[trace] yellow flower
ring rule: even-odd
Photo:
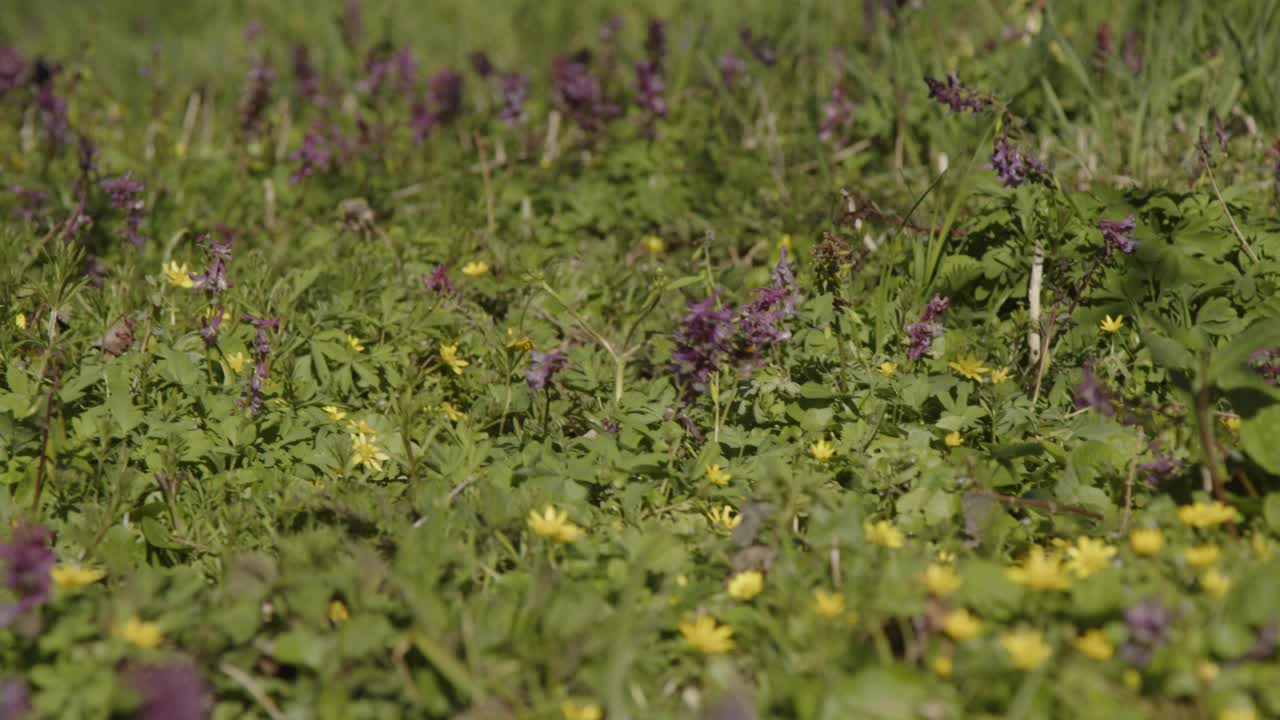
[[[1100,323],[1100,328],[1107,333],[1115,333],[1122,329],[1123,323],[1123,315],[1118,315],[1113,319],[1110,315],[1106,315],[1104,319]]]
[[[193,288],[195,283],[190,277],[188,268],[186,264],[179,265],[176,261],[169,261],[162,266],[168,283],[172,286],[186,289]]]
[[[952,675],[953,667],[953,663],[952,658],[948,655],[938,655],[932,661],[931,665],[932,671],[940,677],[947,678]]]
[[[340,421],[347,416],[346,412],[333,405],[322,406],[322,409],[329,420],[335,422]]]
[[[886,379],[893,378],[896,374],[898,368],[897,364],[889,361],[885,361],[880,364],[877,371]]]
[[[962,581],[958,574],[949,565],[937,564],[930,564],[921,579],[930,593],[940,596],[953,592],[960,587]]]
[[[50,575],[56,586],[65,590],[75,590],[94,583],[102,579],[105,574],[102,570],[82,567],[78,565],[70,565],[60,564],[51,568]]]
[[[157,623],[140,621],[135,615],[122,624],[118,623],[112,626],[112,634],[133,645],[144,648],[156,648],[163,640],[163,631]]]
[[[28,326],[28,322],[24,313],[19,312],[14,317],[14,322],[19,330],[26,330]]]
[[[1144,556],[1151,556],[1159,553],[1163,546],[1164,542],[1162,531],[1158,528],[1139,528],[1131,531],[1129,538],[1131,546],[1136,554]]]
[[[881,520],[873,523],[869,520],[864,522],[864,535],[869,542],[893,549],[901,548],[904,543],[904,533],[887,520]]]
[[[707,654],[718,654],[728,652],[734,648],[733,629],[727,625],[718,625],[714,618],[704,613],[700,613],[692,622],[679,624],[678,628],[687,643],[700,652]]]
[[[452,370],[454,374],[460,375],[465,367],[469,366],[470,363],[458,357],[458,346],[455,344],[447,344],[441,343],[440,348],[440,357],[442,362]]]
[[[1203,661],[1197,664],[1196,673],[1202,682],[1209,683],[1216,679],[1219,673],[1219,666],[1211,661]]]
[[[350,463],[354,466],[369,466],[376,472],[381,472],[383,468],[382,463],[390,457],[376,445],[371,438],[363,434],[353,435],[352,446],[353,455]]]
[[[947,447],[957,447],[963,444],[963,439],[961,435],[958,431],[954,431],[944,436],[944,442]]]
[[[968,640],[977,636],[981,631],[981,621],[963,608],[950,611],[943,619],[943,631],[952,639],[958,641]]]
[[[1227,416],[1222,418],[1222,422],[1225,428],[1230,432],[1234,433],[1239,431],[1242,425],[1242,419],[1238,416]]]
[[[944,549],[939,549],[936,555],[937,562],[943,564],[953,564],[956,558],[955,553]]]
[[[1015,667],[1022,670],[1034,670],[1044,663],[1052,654],[1052,649],[1043,639],[1039,632],[1032,630],[1020,630],[1002,635],[1000,639],[1001,644],[1010,657]]]
[[[569,521],[566,511],[557,511],[553,505],[548,504],[540,516],[534,509],[530,511],[527,522],[531,530],[537,535],[555,542],[565,544],[572,543],[585,532],[582,528]]]
[[[749,570],[735,574],[728,582],[727,589],[730,596],[738,600],[749,601],[761,592],[763,588],[763,576],[759,571]]]
[[[785,233],[779,238],[778,247],[781,249],[792,250],[793,244],[792,235]]]
[[[827,462],[835,455],[835,448],[825,439],[821,439],[809,446],[810,455],[818,462],[823,463]]]
[[[376,438],[377,432],[366,420],[362,419],[358,421],[350,421],[348,424],[348,429],[352,435],[363,435],[372,438]]]
[[[1220,572],[1215,568],[1211,568],[1201,575],[1199,580],[1202,588],[1208,593],[1216,598],[1220,598],[1224,597],[1231,587],[1231,580]]]
[[[206,320],[213,321],[217,315],[218,311],[218,308],[212,307],[207,307],[205,313]],[[222,311],[221,322],[226,322],[231,319],[231,315],[230,311],[224,308]]]
[[[365,348],[359,338],[358,338],[349,334],[346,337],[349,347],[356,353],[364,352]]]
[[[1190,505],[1185,505],[1178,508],[1178,517],[1183,524],[1197,528],[1206,528],[1218,525],[1234,519],[1236,509],[1217,501],[1197,502]]]
[[[242,352],[237,351],[237,352],[227,355],[225,359],[233,374],[238,374],[242,372],[246,361],[246,358]]]
[[[983,365],[984,361],[979,359],[974,354],[970,353],[969,354],[957,356],[955,360],[949,362],[949,367],[961,375],[969,379],[981,382],[983,374],[991,370]]]
[[[591,702],[585,702],[580,704],[571,700],[565,700],[561,706],[562,713],[565,720],[600,720],[603,716],[602,708],[597,703]]]
[[[1101,629],[1089,629],[1073,640],[1073,645],[1083,654],[1092,659],[1103,661],[1111,658],[1114,653],[1114,647]]]
[[[1020,566],[1008,568],[1005,572],[1011,581],[1034,590],[1044,591],[1069,589],[1072,583],[1059,557],[1046,555],[1044,548],[1040,546],[1033,546]]]
[[[1142,681],[1141,675],[1137,670],[1130,668],[1123,672],[1122,677],[1123,684],[1130,690],[1135,691],[1141,687]]]
[[[677,586],[682,588],[687,586],[689,581],[687,575],[682,573],[676,577],[676,582]]]
[[[1187,563],[1194,567],[1205,567],[1210,566],[1216,563],[1220,557],[1221,551],[1219,546],[1212,544],[1206,544],[1197,546],[1189,547],[1184,551],[1184,557]]]
[[[1229,708],[1223,709],[1215,716],[1216,720],[1257,720],[1258,716],[1255,710],[1250,706],[1235,705]]]
[[[845,613],[845,598],[841,592],[830,592],[820,589],[814,589],[814,612],[821,617],[829,619],[835,618]]]
[[[1258,558],[1264,561],[1268,560],[1272,557],[1274,548],[1266,537],[1260,532],[1255,531],[1251,538],[1251,545],[1254,552]]]
[[[718,510],[714,509],[705,514],[715,529],[725,532],[731,531],[741,523],[742,519],[741,515],[736,513],[730,505],[725,505]]]
[[[649,235],[642,238],[642,243],[648,253],[652,255],[659,255],[666,251],[666,245],[662,238],[655,235]]]
[[[993,384],[1000,384],[1005,382],[1009,379],[1010,373],[1009,369],[1004,367],[991,371],[989,380]]]
[[[514,330],[509,327],[508,334],[511,338],[506,345],[507,349],[512,349],[527,352],[531,351],[534,347],[534,342],[531,338],[526,336],[518,337],[514,337]]]
[[[1067,568],[1079,578],[1085,578],[1106,567],[1117,552],[1116,548],[1112,547],[1102,540],[1081,536],[1076,539],[1076,544],[1067,548]]]
[[[466,415],[449,402],[442,402],[438,409],[451,421],[455,422],[466,419]]]
[[[468,277],[478,277],[487,274],[491,268],[486,261],[471,261],[462,266],[461,273]]]
[[[328,606],[327,616],[331,623],[335,625],[340,624],[349,619],[350,615],[348,607],[339,599],[333,599]]]
[[[705,467],[706,478],[712,483],[716,485],[723,486],[727,485],[730,481],[732,477],[730,473],[722,469],[719,464],[707,464]]]

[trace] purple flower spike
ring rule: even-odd
[[[731,90],[736,89],[740,77],[745,73],[746,67],[744,62],[737,56],[732,53],[725,53],[720,56],[718,66],[722,83],[726,89]]]
[[[0,98],[4,98],[4,95],[25,83],[28,69],[28,63],[21,53],[15,48],[3,46],[0,50]]]
[[[516,72],[502,74],[501,87],[502,104],[498,113],[499,118],[510,127],[515,127],[524,123],[525,117],[524,104],[529,94],[529,82],[527,76]]]
[[[986,109],[988,101],[976,91],[966,87],[959,80],[955,73],[949,73],[944,82],[926,76],[924,80],[929,90],[929,97],[948,107],[953,112],[959,113],[968,110],[973,113],[978,113]]]
[[[463,80],[462,76],[450,69],[443,69],[431,77],[430,82],[429,95],[437,122],[446,124],[452,121],[460,114],[462,106]]]
[[[734,330],[731,313],[728,309],[714,310],[717,297],[713,294],[700,302],[689,304],[689,312],[682,320],[675,333],[675,347],[672,352],[671,370],[679,383],[699,392],[706,391],[708,377],[720,370],[723,358],[730,348],[730,341]]]
[[[652,61],[642,61],[635,65],[637,89],[637,103],[647,114],[644,125],[651,128],[656,119],[665,117],[667,113],[667,107],[665,97],[665,85],[658,66]]]
[[[605,96],[597,79],[591,75],[585,63],[573,58],[558,57],[553,61],[552,70],[553,89],[557,104],[584,130],[593,131],[614,118],[620,113],[620,108]]]
[[[1090,408],[1107,417],[1113,416],[1116,411],[1115,404],[1111,401],[1109,391],[1098,381],[1093,371],[1092,361],[1086,363],[1082,369],[1082,381],[1075,391],[1073,401],[1074,406],[1078,409]]]
[[[26,683],[18,678],[6,678],[0,681],[0,718],[7,720],[22,720],[32,709],[29,689]]]
[[[545,354],[534,350],[531,354],[530,366],[525,375],[528,387],[532,390],[541,390],[545,388],[553,376],[568,366],[568,361],[564,354],[558,351],[553,351]]]
[[[1130,234],[1137,227],[1132,211],[1124,220],[1116,221],[1100,220],[1098,226],[1103,236],[1106,247],[1106,253],[1109,257],[1114,250],[1118,250],[1127,254],[1132,254],[1136,248],[1137,242]]]
[[[996,137],[993,142],[993,153],[991,159],[991,167],[995,169],[999,178],[1006,187],[1015,187],[1022,184],[1029,177],[1043,175],[1046,171],[1044,165],[1037,159],[1020,148],[1009,143],[1007,132]]]
[[[205,681],[193,666],[184,661],[163,666],[139,666],[128,673],[128,683],[141,695],[142,703],[137,714],[138,720],[205,720],[209,715],[213,701]]]
[[[823,117],[819,127],[819,137],[825,142],[830,142],[836,138],[837,133],[846,129],[853,124],[855,105],[838,84],[832,88],[829,100],[823,107]]]
[[[942,335],[944,331],[940,321],[949,306],[949,299],[936,293],[927,303],[917,322],[907,326],[906,330],[910,339],[908,358],[914,361],[925,355],[931,347],[933,340]]]
[[[6,543],[0,543],[0,560],[4,561],[6,570],[5,586],[16,598],[16,602],[6,606],[0,606],[0,628],[7,627],[19,617],[48,601],[52,586],[50,572],[55,562],[55,556],[51,547],[52,533],[49,529],[38,525],[21,524],[14,529],[11,539]]]

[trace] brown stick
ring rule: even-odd
[[[1018,505],[1038,508],[1047,510],[1051,513],[1060,511],[1075,514],[1101,522],[1106,518],[1101,514],[1078,506],[1046,500],[1041,500],[1005,495],[986,490],[974,490],[975,494],[989,497],[1005,504]]]

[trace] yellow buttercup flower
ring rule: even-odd
[[[708,480],[715,485],[724,486],[728,485],[732,477],[730,473],[721,468],[719,464],[707,464],[705,467],[705,473]]]
[[[1071,587],[1071,581],[1060,557],[1047,555],[1042,546],[1032,546],[1022,565],[1009,568],[1005,571],[1010,580],[1020,585],[1037,591],[1066,590]]]
[[[593,702],[586,702],[580,703],[570,700],[566,700],[561,704],[561,708],[564,720],[601,720],[603,716],[603,712],[601,706]]]
[[[931,661],[931,668],[935,674],[941,677],[946,678],[951,676],[953,671],[953,662],[951,657],[947,655],[938,655]]]
[[[350,421],[348,424],[348,430],[353,435],[363,435],[372,438],[376,438],[377,432],[364,418],[358,421]]]
[[[1029,671],[1037,668],[1045,662],[1052,654],[1052,648],[1045,642],[1040,633],[1034,630],[1020,630],[1001,635],[1000,642],[1016,668]]]
[[[186,264],[179,265],[176,261],[171,261],[163,264],[163,270],[169,285],[186,289],[193,288],[195,284],[189,274],[188,268]]]
[[[652,255],[659,255],[666,251],[666,244],[663,239],[655,235],[649,235],[642,238],[642,243],[648,253]]]
[[[339,599],[333,599],[330,603],[327,610],[327,616],[332,624],[337,625],[342,623],[349,619],[350,612],[347,606]]]
[[[1202,588],[1208,593],[1216,598],[1223,598],[1229,590],[1231,585],[1230,579],[1221,573],[1215,568],[1211,568],[1201,575],[1199,580]]]
[[[821,439],[809,446],[810,455],[818,462],[823,463],[827,462],[835,455],[835,448],[825,439]]]
[[[463,266],[461,270],[462,274],[468,277],[477,277],[482,276],[488,273],[490,269],[489,263],[483,261],[470,261]]]
[[[952,639],[958,641],[968,640],[977,636],[981,631],[981,621],[964,608],[959,608],[949,612],[943,619],[943,631]]]
[[[1004,367],[991,371],[989,379],[992,384],[1001,384],[1009,380],[1010,374],[1010,370]]]
[[[566,511],[557,511],[553,505],[548,504],[540,516],[534,509],[529,512],[527,523],[531,530],[539,536],[563,544],[572,543],[585,532],[582,528],[570,522]]]
[[[465,367],[469,366],[470,363],[458,357],[458,346],[455,344],[449,344],[441,343],[440,348],[440,358],[443,363],[452,370],[454,374],[461,375]]]
[[[1201,545],[1189,547],[1184,550],[1184,558],[1189,565],[1197,568],[1210,566],[1216,563],[1219,559],[1221,555],[1221,550],[1219,546],[1212,544]]]
[[[953,592],[961,586],[962,580],[951,566],[942,564],[930,564],[921,579],[930,593],[940,596]]]
[[[526,336],[514,337],[514,329],[508,327],[508,335],[511,339],[506,343],[506,348],[527,352],[531,351],[535,347],[533,339]]]
[[[233,374],[237,374],[241,373],[247,360],[246,356],[241,352],[237,351],[237,352],[227,355],[225,359]]]
[[[50,574],[55,586],[65,590],[75,590],[97,582],[106,575],[102,570],[73,565],[59,564],[50,569]]]
[[[886,361],[879,364],[878,371],[884,378],[889,379],[895,376],[899,366],[895,363],[888,361]]]
[[[741,515],[735,512],[733,508],[727,504],[718,510],[713,509],[706,514],[706,516],[714,528],[720,531],[725,532],[731,531],[741,523],[742,519]]]
[[[869,542],[892,549],[902,548],[904,542],[904,533],[887,520],[873,522],[864,520],[864,535]]]
[[[1069,546],[1066,551],[1067,555],[1067,569],[1080,578],[1085,578],[1109,565],[1112,559],[1117,554],[1117,550],[1102,540],[1082,536],[1077,538],[1075,545]]]
[[[685,641],[699,652],[706,654],[719,654],[728,652],[734,648],[733,631],[732,627],[728,625],[718,625],[714,618],[704,613],[700,613],[692,622],[678,624],[678,628]]]
[[[961,435],[958,431],[954,431],[944,436],[944,442],[947,447],[957,447],[963,444],[963,439]]]
[[[131,617],[123,623],[113,624],[112,633],[130,644],[143,648],[156,648],[163,640],[163,631],[157,623],[141,621],[136,617]]]
[[[466,415],[449,402],[442,402],[439,407],[439,411],[443,413],[451,421],[455,422],[466,419]]]
[[[352,446],[353,455],[351,461],[352,466],[367,466],[380,473],[383,469],[382,462],[390,459],[388,455],[379,448],[370,437],[363,434],[353,435]]]
[[[19,312],[14,317],[14,322],[19,330],[26,330],[28,326],[28,321],[24,313]]]
[[[1233,520],[1236,514],[1236,509],[1217,501],[1209,502],[1196,502],[1190,505],[1180,506],[1177,511],[1179,519],[1185,525],[1201,529],[1215,526]]]
[[[1118,315],[1113,319],[1110,315],[1106,315],[1104,319],[1100,323],[1100,327],[1104,332],[1111,333],[1115,333],[1122,329],[1123,325],[1123,315]]]
[[[761,592],[763,588],[763,576],[759,571],[749,570],[735,574],[728,582],[727,589],[730,596],[738,600],[749,601]]]
[[[939,549],[935,556],[938,563],[950,565],[953,564],[956,558],[955,553],[944,549]]]
[[[1128,668],[1121,674],[1122,681],[1126,688],[1135,691],[1141,687],[1142,681],[1141,675],[1136,669]]]
[[[845,613],[845,598],[841,592],[828,592],[818,588],[814,592],[814,612],[821,617],[829,619],[835,618]]]
[[[1222,418],[1222,422],[1225,428],[1230,432],[1234,433],[1239,431],[1242,425],[1242,419],[1238,416],[1231,415],[1233,416],[1227,416]]]
[[[967,353],[969,354],[957,356],[956,359],[948,363],[949,367],[961,375],[969,379],[981,382],[983,375],[991,370],[984,365],[985,361],[978,359],[973,353]]]
[[[1210,683],[1218,677],[1219,673],[1219,666],[1211,661],[1202,661],[1196,665],[1196,673],[1200,680],[1205,683]]]
[[[346,337],[350,349],[358,353],[364,352],[365,348],[360,339],[349,334]]]
[[[1097,660],[1104,661],[1111,658],[1114,653],[1114,647],[1103,631],[1097,628],[1088,630],[1073,640],[1073,644],[1078,651],[1090,658]]]
[[[790,252],[793,247],[793,242],[791,234],[784,234],[779,238],[778,247],[781,249],[785,249]]]
[[[1139,528],[1131,531],[1129,538],[1131,546],[1136,554],[1144,556],[1151,556],[1159,553],[1165,543],[1162,531],[1158,528]]]
[[[347,413],[346,412],[333,405],[322,406],[322,409],[330,421],[338,422],[347,417]]]

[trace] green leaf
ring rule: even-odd
[[[1243,420],[1240,430],[1241,445],[1250,458],[1270,474],[1280,476],[1280,442],[1276,441],[1274,434],[1280,426],[1280,404],[1275,404],[1249,418]]]

